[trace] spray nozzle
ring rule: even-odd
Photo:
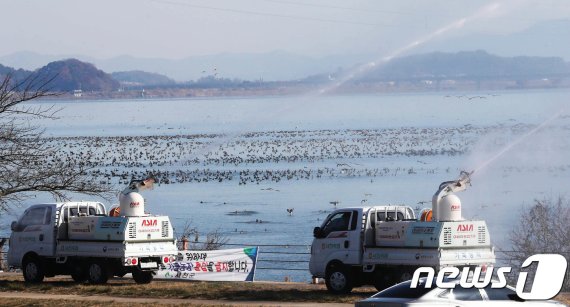
[[[475,172],[473,171],[470,172],[462,170],[460,173],[459,179],[457,180],[457,184],[460,186],[464,184],[469,184],[470,186],[471,179],[471,175]]]
[[[144,190],[152,189],[154,185],[157,181],[154,177],[151,176],[147,178],[140,180],[132,180],[127,187],[123,190],[122,194],[127,194],[131,192],[138,192]]]
[[[470,185],[471,178],[470,177],[473,173],[473,171],[470,172],[466,171],[461,171],[460,174],[459,178],[457,180],[447,181],[441,183],[438,189],[438,192],[436,192],[436,195],[443,191],[447,193],[455,192],[457,191],[461,191],[465,189],[467,185]]]

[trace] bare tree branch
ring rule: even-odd
[[[218,229],[206,234],[206,238],[204,242],[200,240],[200,234],[197,228],[192,226],[192,222],[189,220],[187,220],[182,228],[182,232],[177,232],[177,242],[182,245],[186,241],[188,246],[186,248],[190,250],[216,250],[227,244],[229,242],[229,238],[225,235]],[[184,248],[183,246],[180,246],[180,250]]]
[[[510,266],[515,270],[530,256],[536,254],[551,253],[560,254],[568,260],[570,257],[570,230],[568,226],[570,219],[570,202],[560,197],[555,200],[548,199],[544,200],[536,200],[534,205],[521,213],[519,224],[515,226],[508,236],[511,243],[511,250],[506,251],[502,251]],[[570,274],[567,269],[565,281],[563,287],[563,291],[570,291]],[[532,269],[528,275],[533,276]]]
[[[59,93],[50,91],[51,89],[47,86],[58,76],[56,75],[49,78],[43,78],[36,74],[33,74],[20,81],[13,81],[11,75],[7,75],[0,85],[0,115],[3,117],[16,115],[16,114],[36,117],[53,118],[55,114],[59,110],[54,110],[53,106],[45,107],[37,107],[29,106],[23,107],[21,103],[36,99],[59,95]]]
[[[51,91],[49,85],[57,76],[45,78],[33,74],[21,81],[14,81],[10,75],[0,82],[0,175],[3,179],[0,183],[0,212],[5,211],[12,205],[16,205],[38,192],[48,193],[58,200],[65,200],[69,198],[69,193],[80,193],[108,198],[112,197],[108,186],[99,184],[95,177],[90,175],[89,156],[80,161],[68,160],[64,161],[58,153],[59,149],[50,144],[49,140],[43,137],[44,131],[39,127],[28,124],[30,118],[39,118],[56,119],[55,115],[58,111],[53,106],[31,105],[25,103],[32,100],[58,95]]]

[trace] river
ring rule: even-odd
[[[570,121],[565,107],[570,94],[569,90],[542,90],[477,93],[440,92],[436,93],[331,96],[313,96],[115,100],[89,101],[77,100],[31,102],[34,106],[50,104],[59,109],[57,120],[37,119],[32,122],[46,129],[45,136],[61,148],[61,154],[76,159],[81,150],[93,152],[101,175],[119,192],[128,176],[154,172],[162,181],[154,190],[144,192],[148,212],[169,215],[178,231],[187,223],[199,231],[198,241],[204,240],[206,233],[218,230],[234,245],[260,245],[261,254],[256,279],[306,281],[310,279],[307,262],[313,227],[318,226],[334,206],[331,202],[339,202],[337,207],[382,204],[406,204],[417,208],[427,207],[440,182],[455,179],[461,170],[474,170],[493,161],[473,175],[472,187],[460,194],[465,219],[486,219],[494,245],[508,249],[508,238],[521,211],[536,199],[567,197],[570,172]],[[6,226],[23,208],[17,208],[1,217]],[[51,200],[40,194],[23,205]],[[524,135],[547,120],[545,126],[530,135]],[[6,236],[9,230],[5,226],[0,231]],[[494,159],[505,147],[510,149]],[[84,201],[90,197],[76,196]],[[111,176],[112,171],[123,176]]]

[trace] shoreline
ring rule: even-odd
[[[445,93],[449,94],[502,92],[556,90],[554,91],[562,91],[570,89],[570,80],[555,86],[547,84],[537,84],[525,86],[518,86],[511,82],[497,84],[481,85],[471,82],[450,87],[446,87],[417,84],[408,84],[392,86],[381,83],[364,86],[353,85],[340,87],[336,89],[321,93],[325,86],[320,84],[314,85],[279,86],[259,88],[238,87],[230,88],[142,88],[105,92],[88,91],[82,92],[81,96],[77,97],[71,92],[64,92],[59,95],[42,99],[42,101],[60,100],[71,101],[112,100],[140,100],[163,99],[199,99],[222,98],[226,99],[279,97],[312,96],[319,96],[323,95],[334,96],[367,95],[428,94]]]

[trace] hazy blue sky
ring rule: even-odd
[[[124,55],[140,57],[182,58],[187,56],[238,52],[257,53],[280,50],[307,55],[323,55],[345,53],[389,53],[451,25],[440,36],[456,36],[475,32],[508,33],[521,30],[537,22],[552,19],[570,18],[570,2],[566,0],[514,0],[508,1],[450,0],[360,0],[350,1],[328,0],[93,0],[0,0],[3,14],[0,20],[0,56],[23,50],[55,55],[69,55],[78,54],[102,58]],[[466,17],[465,23],[453,23]]]

